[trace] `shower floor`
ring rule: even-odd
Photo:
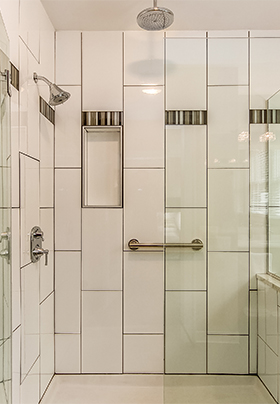
[[[270,395],[261,382],[256,376],[235,376],[193,375],[186,376],[138,375],[56,375],[41,402],[41,404],[180,404],[275,404],[274,399]]]

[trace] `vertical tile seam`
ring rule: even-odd
[[[167,90],[166,86],[167,78],[166,74],[167,74],[166,64],[167,54],[167,39],[166,32],[164,32],[163,43],[163,50],[164,54],[163,56],[164,60],[164,64],[163,68],[164,68],[163,74],[164,74],[163,80],[164,92],[164,124],[163,128],[164,132],[163,134],[164,138],[164,145],[163,150],[164,154],[163,158],[164,158],[163,162],[164,168],[164,200],[164,215],[163,219],[164,231],[164,243],[166,243],[166,209],[167,211],[166,204],[166,177],[167,173],[166,166],[167,139],[166,138],[167,134],[165,120],[165,114],[167,102]],[[166,291],[167,287],[166,282],[166,272],[167,268],[166,261],[167,256],[166,255],[166,249],[164,249],[163,256],[163,317],[163,377],[165,380],[166,368],[166,312],[167,296]],[[165,387],[165,383],[163,383],[163,390]]]
[[[125,56],[125,34],[126,33],[122,32],[122,99],[123,121],[123,128],[122,137],[123,141],[122,148],[123,146],[122,160],[123,158],[122,165],[122,226],[121,230],[122,252],[122,265],[121,272],[122,280],[121,278],[122,286],[122,298],[121,313],[122,317],[121,326],[122,330],[121,358],[122,362],[121,363],[121,372],[124,373],[125,371],[125,350],[124,352],[125,347],[124,338],[125,340],[124,331],[124,303],[125,305],[124,296],[124,259],[125,255],[124,250],[124,221],[125,199],[125,191],[124,193],[125,185],[125,172],[124,168],[125,154],[125,121],[124,98],[124,78]]]
[[[79,332],[80,330],[79,341],[80,344],[79,351],[80,356],[79,361],[79,368],[80,366],[79,373],[81,374],[83,369],[82,350],[83,313],[83,300],[82,283],[83,273],[82,274],[83,263],[83,208],[82,210],[83,204],[83,173],[82,152],[83,154],[82,147],[81,143],[80,156],[81,171],[80,174],[80,195],[81,201],[80,208],[81,212],[80,217],[80,244],[81,251],[80,256],[80,322],[80,326]],[[81,71],[80,69],[81,81],[81,94],[80,117],[82,113],[83,101],[83,45],[83,39],[82,32],[80,32],[80,63]],[[82,135],[82,126],[80,125],[81,129],[81,133],[80,142],[82,143],[83,136]]]
[[[250,136],[249,134],[248,147],[249,147],[248,154],[249,163],[248,194],[248,247],[249,251],[248,258],[248,335],[249,333],[248,340],[248,374],[252,373],[251,372],[251,296],[250,291],[251,269],[251,214],[250,216],[251,210],[250,206],[251,192],[251,179],[250,181],[251,175],[251,143]],[[247,57],[248,65],[248,72],[247,70],[248,78],[248,112],[249,110],[248,117],[250,114],[250,95],[251,91],[250,80],[250,31],[248,31],[248,53]],[[250,135],[250,119],[248,119],[248,132]]]
[[[209,373],[208,352],[209,351],[208,344],[209,343],[208,336],[209,322],[208,309],[209,287],[208,261],[208,257],[209,249],[208,245],[209,235],[208,236],[209,229],[208,223],[209,217],[208,206],[209,198],[208,194],[209,190],[209,158],[208,154],[209,144],[209,118],[208,85],[209,55],[209,34],[207,31],[205,40],[206,44],[206,53],[205,57],[206,67],[206,90],[205,88],[207,118],[206,133],[206,179],[205,183],[206,191],[206,227],[205,231],[206,237],[206,252],[205,257],[206,263],[205,261],[206,279],[206,299],[205,303],[206,325],[206,368],[205,370],[207,375]]]

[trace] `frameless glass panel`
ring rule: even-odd
[[[105,127],[84,127],[83,136],[83,205],[91,207],[121,207],[122,203],[122,132],[121,127],[115,127],[111,128]]]

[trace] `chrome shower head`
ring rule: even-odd
[[[71,95],[71,94],[65,91],[60,88],[55,84],[50,82],[49,80],[42,76],[38,76],[34,71],[33,76],[33,78],[36,84],[37,83],[39,79],[47,83],[49,87],[50,91],[49,105],[54,106],[60,105],[61,104],[68,100]]]
[[[161,7],[157,7],[157,0],[154,0],[154,7],[145,9],[138,14],[137,18],[137,22],[140,27],[146,30],[151,31],[159,31],[167,28],[173,23],[174,19],[174,15],[172,11],[166,8]]]

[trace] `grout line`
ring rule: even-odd
[[[208,357],[209,355],[208,338],[209,320],[209,316],[208,312],[209,308],[208,306],[209,294],[209,233],[209,227],[208,223],[209,217],[209,160],[209,98],[208,74],[209,68],[209,46],[208,31],[206,34],[206,90],[205,88],[206,94],[206,105],[207,115],[206,138],[206,185],[205,183],[206,191],[206,207],[207,205],[206,214],[206,230],[205,228],[206,242],[205,266],[206,274],[206,305],[205,309],[206,325],[206,356],[205,360],[206,374],[210,373],[209,372],[209,361]]]

